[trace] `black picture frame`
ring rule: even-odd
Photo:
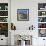
[[[29,9],[17,9],[17,21],[29,21]]]

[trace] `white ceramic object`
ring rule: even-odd
[[[45,15],[45,12],[42,12],[42,15]]]
[[[0,9],[1,11],[1,7],[0,5]]]
[[[46,9],[46,6],[45,7]]]
[[[40,8],[40,10],[44,10],[46,8]]]
[[[8,6],[5,6],[5,10],[8,10]]]
[[[6,37],[4,36],[6,35],[0,35],[0,45],[8,45],[8,38]]]

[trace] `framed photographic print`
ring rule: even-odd
[[[29,21],[29,9],[17,9],[17,20],[20,21]]]

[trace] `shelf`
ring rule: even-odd
[[[37,10],[40,11],[46,11],[46,10]]]
[[[7,22],[0,22],[1,23],[9,23]]]
[[[46,28],[37,28],[40,29],[46,29]]]
[[[40,17],[46,17],[46,15],[42,16],[37,16]]]
[[[46,23],[46,22],[37,22],[40,23]]]
[[[9,11],[7,10],[0,10],[1,11]]]
[[[9,17],[7,16],[0,16],[1,17]]]

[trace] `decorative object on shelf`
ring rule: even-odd
[[[29,30],[34,30],[35,27],[33,25],[29,27]]]
[[[0,29],[3,30],[8,30],[8,23],[0,23]]]
[[[7,19],[9,18],[5,17],[0,17],[0,22],[8,22]]]
[[[38,11],[38,16],[46,16],[46,11]]]
[[[38,3],[38,10],[46,10],[46,3]]]
[[[40,10],[44,10],[44,8],[40,8]]]
[[[8,10],[8,3],[0,3],[0,10]],[[6,6],[6,7],[5,8],[5,6]]]
[[[42,12],[42,15],[45,15],[45,12]]]
[[[46,29],[39,29],[39,37],[46,37]]]
[[[46,5],[45,8],[46,10]]]
[[[1,7],[0,5],[0,9],[1,11]]]
[[[0,35],[5,35],[5,37],[8,37],[8,23],[0,23]]]
[[[8,10],[8,6],[5,6],[5,10]]]
[[[38,22],[46,22],[46,17],[38,17]]]
[[[12,23],[11,24],[11,30],[16,30],[16,26]]]
[[[0,11],[0,16],[8,16],[8,11]]]
[[[29,21],[29,9],[17,9],[17,20],[20,21]]]
[[[38,19],[39,22],[42,22],[42,18],[40,16]]]
[[[46,23],[41,24],[43,23],[39,23],[38,26],[38,28],[46,28]]]

